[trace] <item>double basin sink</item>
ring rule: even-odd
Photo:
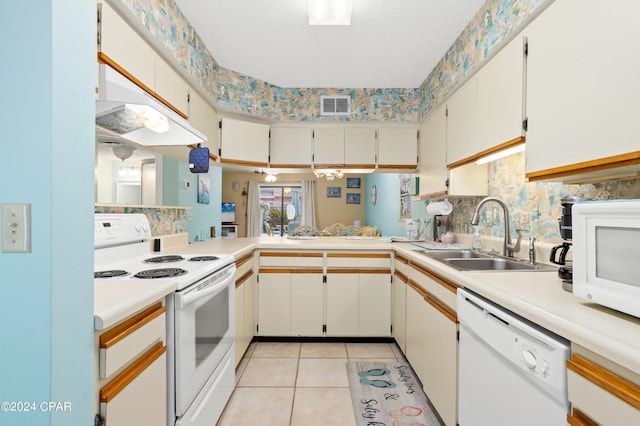
[[[482,252],[467,250],[447,250],[441,251],[427,250],[423,250],[418,252],[432,259],[437,260],[456,269],[463,271],[552,271],[557,269],[553,266],[539,263],[531,264],[526,261],[513,258],[505,257],[496,253]]]

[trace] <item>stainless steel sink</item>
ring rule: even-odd
[[[445,259],[443,262],[460,270],[475,271],[551,271],[555,269],[553,266],[541,264],[531,264],[520,260],[500,258],[473,258],[467,259]]]
[[[419,253],[436,260],[457,259],[486,258],[490,258],[491,254],[468,250],[444,250],[440,251],[428,250],[424,250]]]
[[[452,251],[434,251],[424,250],[419,253],[462,271],[553,271],[557,269],[553,266],[544,264],[532,264],[525,261],[513,258],[508,258],[498,254],[466,250]]]

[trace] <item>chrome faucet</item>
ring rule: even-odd
[[[530,237],[529,250],[529,263],[534,264],[536,263],[536,259],[535,246],[536,237],[532,236]]]
[[[503,254],[504,256],[513,257],[513,253],[519,251],[522,236],[519,232],[517,241],[515,247],[512,243],[510,235],[509,222],[509,215],[507,206],[503,201],[496,197],[486,197],[478,203],[475,210],[470,223],[475,226],[479,224],[479,211],[484,204],[491,201],[495,202],[502,207],[504,214],[504,223],[505,221],[504,229]]]

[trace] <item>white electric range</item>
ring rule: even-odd
[[[186,425],[195,426],[215,424],[231,394],[235,384],[234,340],[235,336],[235,265],[233,257],[227,254],[179,255],[165,255],[154,253],[150,250],[151,231],[147,217],[142,214],[96,214],[94,228],[94,276],[96,280],[148,280],[161,279],[175,282],[177,291],[167,297],[167,343],[168,425]]]

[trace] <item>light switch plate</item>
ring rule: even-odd
[[[31,225],[30,204],[1,204],[2,212],[2,221],[1,226],[2,232],[1,236],[2,240],[2,252],[7,253],[31,253]]]

